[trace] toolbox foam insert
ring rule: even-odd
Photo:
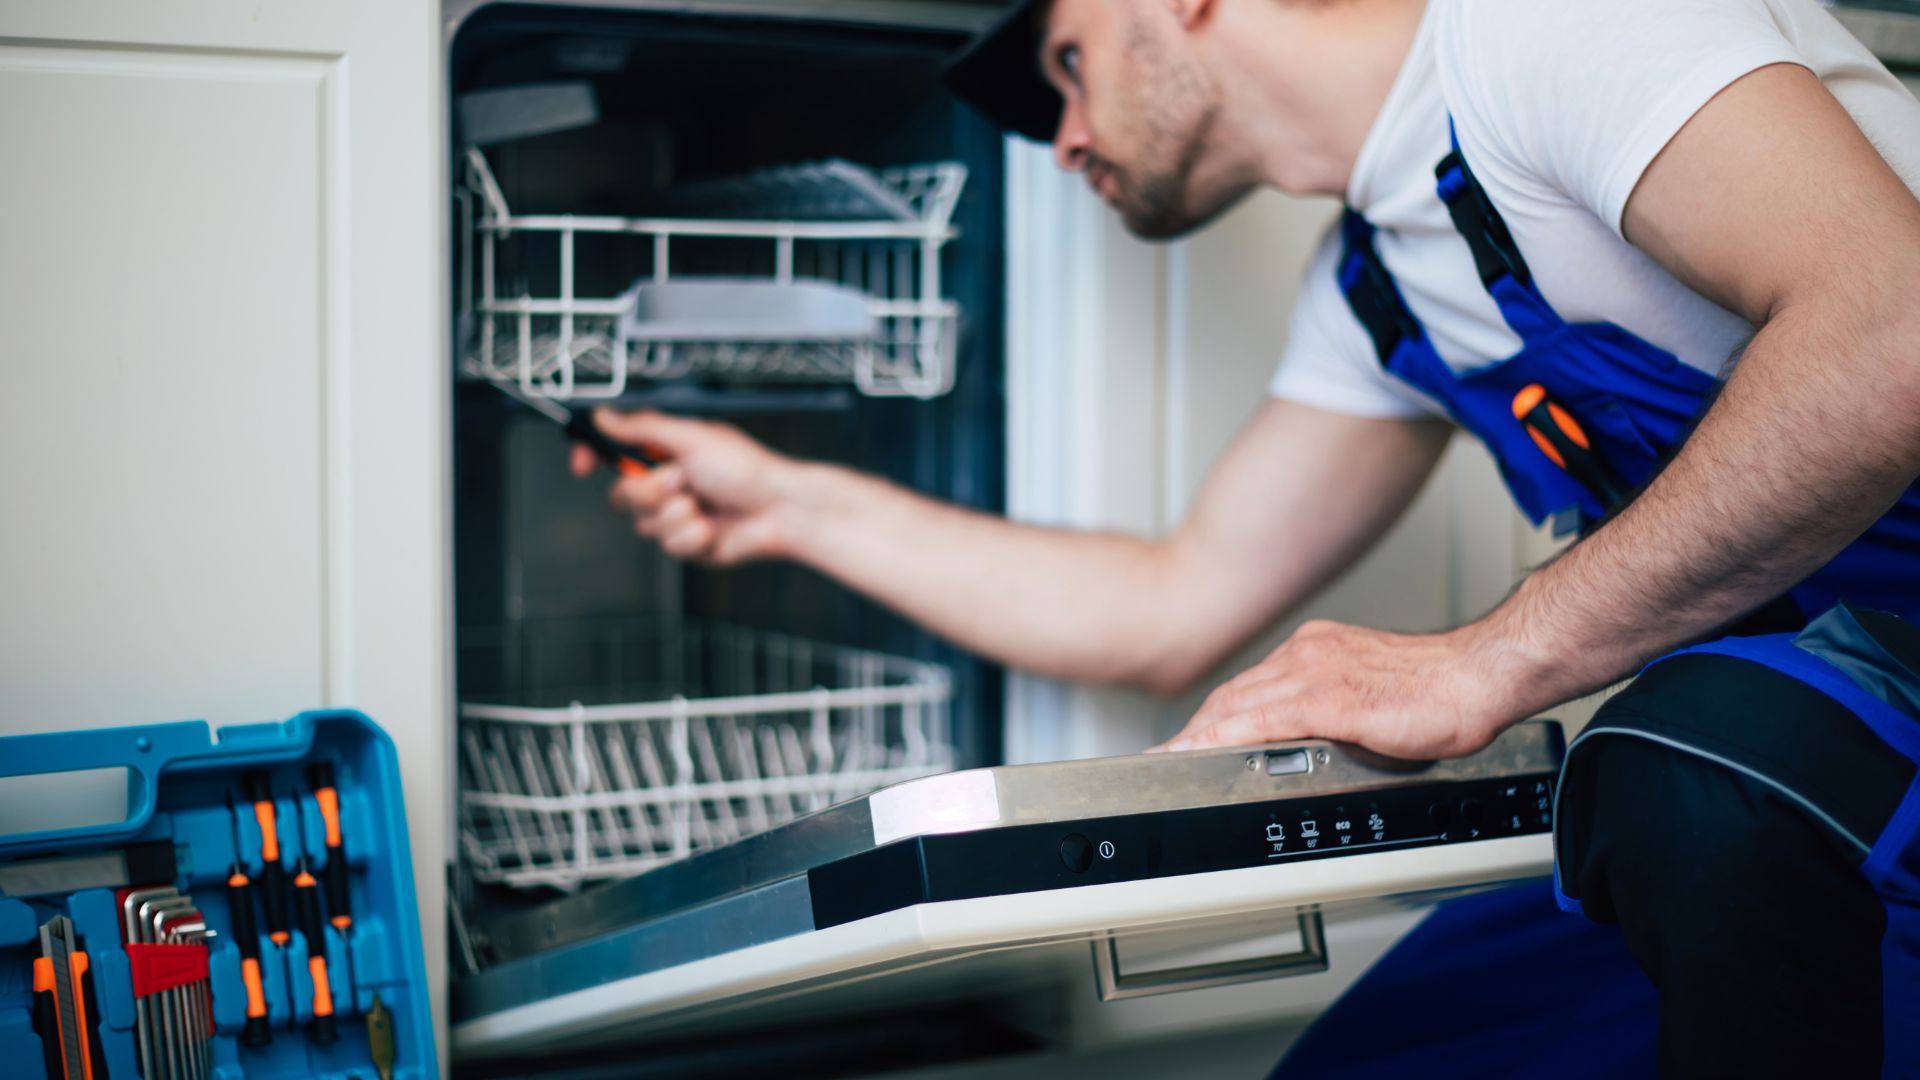
[[[0,899],[0,948],[32,944],[36,939],[38,922],[31,907],[26,902],[15,899]]]

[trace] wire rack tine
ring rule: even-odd
[[[581,686],[598,680],[597,701],[641,695],[627,704],[539,708],[463,703],[460,740],[462,796],[460,851],[473,881],[562,888],[638,872],[759,831],[872,788],[950,766],[950,678],[941,667],[865,650],[835,649],[795,637],[688,625],[640,634],[617,622],[604,629],[570,623],[552,630],[513,625],[485,637],[487,668],[527,687],[552,685],[577,702]],[[679,686],[702,695],[644,696]]]

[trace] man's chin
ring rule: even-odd
[[[1133,202],[1114,204],[1127,230],[1138,238],[1149,241],[1167,241],[1179,239],[1204,227],[1241,201],[1248,192],[1239,191],[1198,213],[1162,204]]]
[[[1133,206],[1116,206],[1125,228],[1133,235],[1143,240],[1158,242],[1176,240],[1194,231],[1200,223],[1188,216],[1159,209],[1145,209]]]

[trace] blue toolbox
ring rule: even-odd
[[[126,815],[110,823],[23,831],[32,810],[0,808],[0,1074],[15,1080],[270,1078],[297,1077],[423,1078],[438,1075],[397,755],[390,739],[367,716],[351,711],[305,712],[283,723],[221,728],[217,743],[203,721],[0,738],[0,776],[5,784],[70,796],[81,780],[124,768]]]

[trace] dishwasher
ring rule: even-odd
[[[455,680],[456,856],[450,898],[456,1067],[477,1076],[579,1072],[679,1054],[684,1075],[752,1075],[818,1052],[835,1062],[886,1061],[901,1042],[958,1056],[1032,1044],[1003,1003],[1079,981],[1110,1001],[1326,970],[1326,916],[1545,874],[1561,732],[1550,721],[1523,725],[1469,760],[1408,765],[1325,742],[1225,751],[1004,765],[1002,672],[802,568],[775,564],[712,571],[661,557],[605,505],[607,476],[569,477],[564,430],[501,394],[721,418],[786,453],[845,463],[967,508],[1003,512],[1008,458],[1003,369],[1008,214],[1005,139],[942,89],[942,66],[994,6],[895,0],[491,5],[449,11]],[[1255,956],[1144,969],[1126,956],[1135,944],[1194,926],[1279,943]]]

